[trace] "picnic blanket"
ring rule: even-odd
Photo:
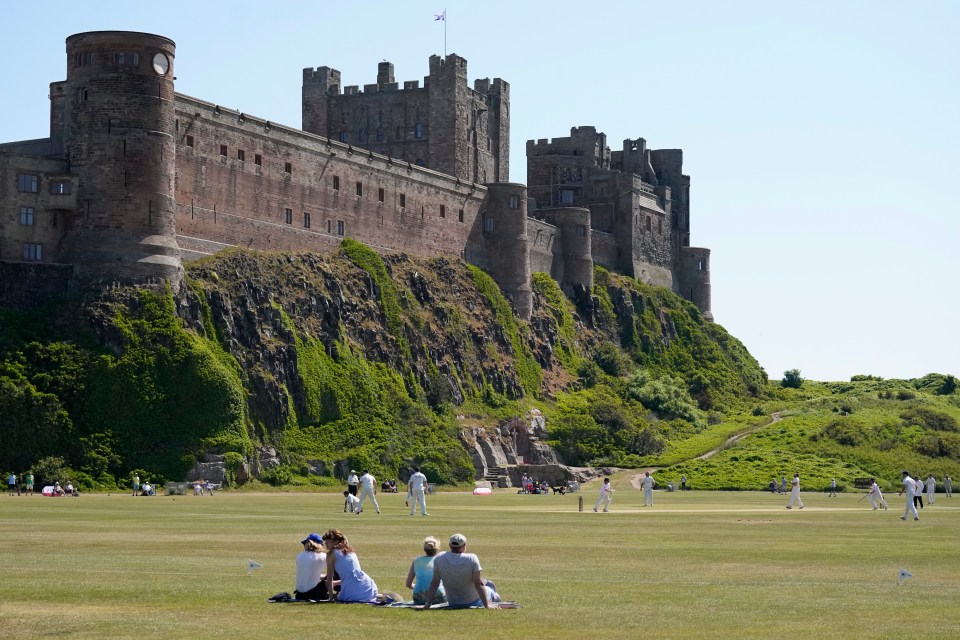
[[[284,604],[364,604],[382,607],[418,609],[423,605],[418,605],[411,601],[398,600],[394,595],[386,595],[374,602],[364,603],[341,603],[334,601],[302,600],[296,599],[288,593],[284,592],[268,598],[268,602]],[[472,609],[479,609],[484,607],[479,606],[473,607],[449,607],[447,603],[440,603],[432,606],[431,609],[443,609],[456,610],[465,608]],[[497,605],[503,609],[515,609],[520,608],[520,604],[515,601],[502,601]]]

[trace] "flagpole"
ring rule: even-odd
[[[444,22],[444,59],[447,55],[447,16],[446,9],[443,10]]]

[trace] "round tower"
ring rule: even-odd
[[[63,261],[74,264],[76,277],[82,283],[109,280],[144,282],[166,280],[178,289],[183,270],[175,237],[175,139],[174,70],[175,42],[165,37],[143,33],[116,31],[79,33],[66,38],[68,71],[65,85],[64,144],[71,172],[78,177],[77,212],[64,239]]]
[[[485,244],[488,269],[490,273],[510,299],[516,314],[527,321],[532,313],[533,300],[526,218],[527,193],[525,185],[512,183],[492,183],[486,185],[488,192],[485,200],[481,222]]]

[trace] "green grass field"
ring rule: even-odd
[[[0,497],[0,635],[4,640],[47,637],[84,638],[346,638],[364,640],[407,638],[764,638],[817,640],[827,638],[960,638],[960,556],[957,545],[960,503],[940,494],[936,504],[921,511],[921,522],[900,522],[904,499],[889,495],[890,511],[874,511],[854,493],[828,499],[824,494],[804,493],[805,510],[785,511],[786,497],[763,493],[657,492],[653,509],[642,508],[642,494],[622,481],[610,513],[592,513],[597,482],[566,496],[518,495],[507,489],[488,497],[449,492],[427,498],[431,517],[408,517],[403,494],[381,496],[382,515],[347,516],[337,494],[236,494],[143,498],[126,495],[85,495],[79,498]],[[355,605],[278,605],[265,602],[274,592],[293,591],[294,558],[305,533],[340,527],[355,545],[363,567],[382,589],[409,595],[402,582],[424,536],[462,532],[505,598],[521,602],[521,610],[426,612]],[[901,567],[915,576],[897,586]],[[247,573],[248,559],[261,563],[263,568]],[[578,496],[583,495],[584,513],[577,512]]]

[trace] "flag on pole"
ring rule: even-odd
[[[903,583],[907,579],[913,577],[913,574],[904,569],[901,568],[899,574],[898,585]]]
[[[254,570],[262,568],[262,564],[259,563],[252,560],[248,560],[247,569],[249,574]]]
[[[445,21],[446,13],[444,9],[441,13],[436,13],[434,17],[435,21]]]

